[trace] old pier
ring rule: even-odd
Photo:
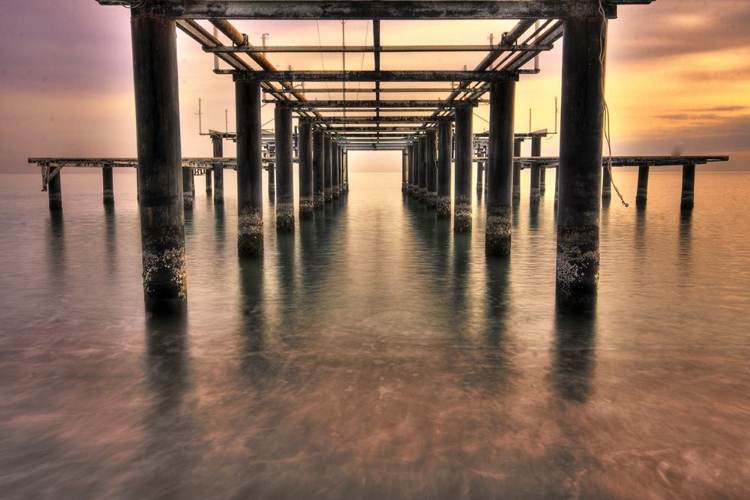
[[[486,252],[489,258],[502,258],[512,252],[511,213],[521,196],[520,171],[531,168],[530,199],[533,205],[544,197],[546,168],[556,170],[557,240],[556,286],[558,306],[567,309],[589,309],[595,305],[599,267],[599,215],[602,199],[610,198],[611,167],[639,167],[637,205],[646,204],[649,167],[680,165],[683,169],[682,210],[692,209],[696,165],[724,160],[728,157],[602,157],[607,24],[622,5],[649,4],[652,0],[343,1],[191,0],[97,0],[100,4],[130,6],[137,120],[138,158],[29,158],[41,167],[44,189],[48,190],[50,211],[62,210],[61,168],[101,167],[104,203],[115,203],[112,167],[137,167],[146,308],[155,312],[181,310],[187,301],[183,212],[194,203],[194,174],[205,174],[207,194],[218,204],[224,203],[224,170],[237,171],[238,257],[262,257],[264,228],[262,170],[268,169],[269,196],[275,196],[276,231],[295,231],[295,213],[302,219],[315,217],[316,210],[349,192],[349,152],[363,150],[401,150],[401,188],[405,196],[416,197],[443,218],[452,217],[455,232],[472,231],[472,171],[476,164],[478,197],[486,191]],[[176,35],[178,28],[224,64],[213,72],[233,77],[236,102],[236,133],[209,131],[214,153],[210,158],[181,158]],[[520,76],[539,72],[529,65],[541,52],[551,50],[561,38],[563,49],[560,155],[542,156],[541,144],[548,131],[514,134],[514,101]],[[229,22],[233,19],[282,20],[370,20],[374,43],[363,46],[255,46]],[[382,46],[381,32],[391,20],[437,20],[514,19],[515,26],[490,45]],[[459,70],[391,70],[381,67],[381,53],[483,52],[487,54],[475,68]],[[273,53],[360,53],[372,56],[372,70],[277,70],[264,55]],[[489,134],[473,134],[474,109],[490,101]],[[308,97],[331,89],[298,86],[309,82],[341,85],[341,99],[320,100]],[[261,104],[275,105],[274,131],[261,129]],[[237,158],[224,158],[223,140],[237,141]],[[294,162],[298,162],[299,206],[294,209]],[[204,28],[197,20],[206,20],[230,42],[226,43]],[[522,142],[531,140],[531,156],[521,156]],[[346,92],[346,84],[358,83],[356,98]],[[440,100],[423,98],[440,92]],[[395,93],[408,98],[384,98]]]

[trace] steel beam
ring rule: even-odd
[[[250,54],[263,53],[369,53],[377,52],[392,53],[452,52],[482,52],[498,49],[489,45],[420,45],[386,46],[378,48],[374,46],[269,46],[262,47],[252,46],[228,46],[222,45],[215,47],[204,47],[204,52],[217,54],[238,53],[246,53]],[[536,52],[552,50],[553,46],[549,44],[535,44],[533,45],[515,45],[503,47],[503,51],[512,52]]]
[[[458,100],[454,101],[432,100],[394,100],[390,101],[372,100],[325,100],[317,101],[313,100],[311,101],[286,103],[287,106],[296,109],[304,108],[309,109],[323,109],[327,108],[331,109],[370,108],[426,108],[430,109],[437,108],[450,108],[460,105],[470,105],[474,107],[478,105],[479,100]],[[277,102],[275,99],[264,100],[265,103],[273,103]]]
[[[282,71],[274,70],[264,71],[240,72],[233,70],[214,70],[218,74],[232,74],[243,73],[243,79],[268,82],[272,81],[279,82],[448,82],[465,81],[488,82],[512,79],[517,79],[517,75],[528,71],[520,70],[515,72],[485,71],[398,70],[326,71]]]

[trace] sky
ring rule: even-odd
[[[650,5],[620,6],[618,19],[609,23],[606,99],[611,115],[612,150],[614,155],[725,154],[732,157],[729,167],[750,169],[750,0],[657,0]],[[0,172],[36,172],[27,162],[27,157],[135,157],[135,122],[129,13],[124,7],[101,6],[94,0],[3,0],[0,35]],[[179,89],[183,156],[211,156],[211,140],[198,134],[198,98],[203,99],[203,129],[225,130],[225,109],[234,131],[234,87],[230,76],[213,74],[213,58],[178,29]],[[541,55],[539,75],[522,75],[516,90],[515,131],[528,132],[531,111],[531,129],[554,129],[555,98],[560,98],[561,39],[552,50]],[[484,44],[492,33],[496,39],[515,23],[506,21],[382,22],[382,44]],[[340,45],[343,27],[339,21],[262,22],[237,20],[235,24],[257,46],[263,33],[269,33],[268,45]],[[382,69],[461,69],[475,66],[485,53],[383,56]],[[268,55],[278,69],[342,69],[341,54]],[[400,153],[356,154],[350,160],[350,170],[400,170]],[[372,43],[372,28],[366,21],[348,21],[343,29],[347,45]],[[371,55],[348,54],[346,69],[372,69]],[[482,105],[475,110],[474,132],[487,130],[488,105]],[[558,155],[559,141],[555,135],[543,144],[543,155]],[[272,104],[261,109],[265,128],[273,128]],[[225,145],[225,156],[235,156],[234,145]]]

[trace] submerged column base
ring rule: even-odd
[[[332,197],[332,188],[325,188],[324,193],[324,200],[327,204],[327,202],[331,202],[333,198]]]
[[[315,193],[313,196],[313,206],[316,210],[317,209],[324,207],[325,201],[324,194],[322,193]]]
[[[540,189],[538,188],[531,188],[530,193],[530,201],[533,203],[539,203],[541,200]]]
[[[648,182],[649,170],[649,166],[640,166],[638,173],[638,180],[636,198],[636,207],[645,207],[647,203]]]
[[[299,215],[300,219],[313,218],[314,208],[313,196],[300,196]]]
[[[409,189],[409,188],[408,184],[404,182],[403,184],[402,182],[402,193],[408,193]]]
[[[262,256],[264,252],[263,233],[263,221],[262,212],[257,209],[247,209],[239,213],[238,220],[238,253],[240,257],[247,257]]]
[[[425,202],[428,208],[436,208],[438,204],[438,197],[436,192],[427,192],[425,196]]]
[[[192,192],[184,192],[183,195],[183,206],[185,210],[192,210],[194,205],[194,198]]]
[[[427,196],[427,189],[425,188],[419,188],[417,195],[417,198],[421,201],[425,201]]]
[[[333,187],[332,189],[331,196],[332,194],[332,199],[336,199],[340,198],[341,194],[339,187]]]
[[[443,197],[438,197],[437,202],[437,217],[447,219],[451,217],[451,200],[449,196],[441,196]]]
[[[224,194],[223,189],[221,189],[217,187],[215,190],[213,197],[214,199],[214,204],[223,204],[224,202]]]
[[[114,204],[115,202],[114,195],[114,191],[109,189],[105,189],[103,192],[103,204],[108,205]]]
[[[486,240],[485,245],[486,255],[491,256],[505,256],[510,255],[511,251],[512,229],[512,213],[510,207],[494,207],[488,209],[486,227]]]
[[[184,243],[184,235],[181,228],[173,227],[159,227],[142,231],[142,254],[144,297],[147,311],[155,313],[167,313],[180,312],[185,309],[187,301],[186,258]]]
[[[597,299],[598,275],[600,255],[598,246],[599,234],[598,226],[583,227],[558,230],[556,277],[556,301],[558,305],[567,310],[580,311],[589,311],[595,308]]]
[[[454,232],[470,232],[472,227],[472,218],[470,200],[468,197],[463,196],[461,197],[456,197],[456,200],[454,216]]]
[[[278,232],[293,232],[295,227],[294,208],[294,203],[288,201],[279,202],[276,207],[276,228]]]

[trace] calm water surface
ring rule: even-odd
[[[696,206],[691,217],[679,214],[680,173],[651,171],[648,209],[622,208],[615,198],[602,212],[600,293],[597,313],[589,318],[559,316],[554,307],[555,220],[552,182],[539,208],[529,206],[527,171],[523,180],[524,197],[514,215],[513,256],[508,260],[485,259],[483,205],[475,200],[474,233],[460,236],[425,207],[400,195],[400,174],[351,174],[351,194],[298,224],[294,235],[275,234],[273,203],[265,206],[265,259],[237,260],[235,174],[227,171],[225,208],[214,207],[198,177],[196,209],[186,215],[189,309],[185,320],[156,320],[144,315],[141,281],[140,238],[133,172],[115,174],[115,209],[101,206],[101,176],[62,171],[64,214],[51,217],[38,175],[0,175],[0,291],[0,494],[3,498],[422,499],[588,498],[595,499],[748,499],[750,488],[750,173],[697,173]],[[615,180],[632,201],[637,174],[618,171]]]

